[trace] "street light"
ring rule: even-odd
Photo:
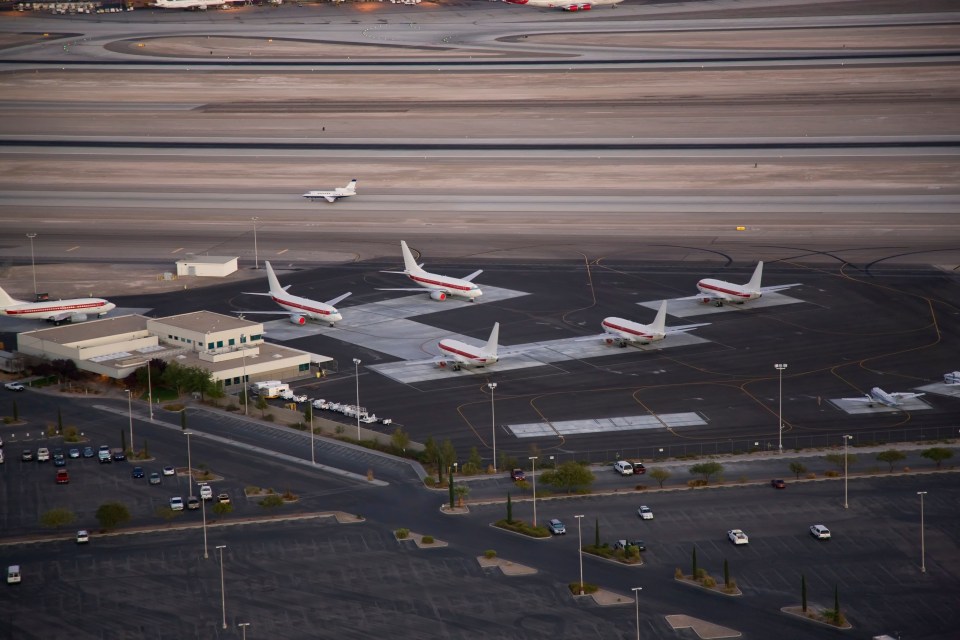
[[[632,589],[635,595],[636,609],[636,620],[637,636],[637,640],[640,640],[640,634],[639,611],[639,593],[642,589],[642,587],[634,587]]]
[[[852,439],[853,436],[849,435],[843,435],[844,443],[844,508],[848,509],[848,462],[847,447],[848,441]]]
[[[238,625],[242,630],[242,640],[245,640],[246,636],[246,627],[250,626],[250,623],[239,623]]]
[[[247,373],[245,361],[245,355],[247,348],[245,342],[246,342],[246,338],[245,334],[241,334],[241,344],[243,368],[243,376],[242,380],[244,396],[244,416],[248,415],[248,386]]]
[[[788,364],[775,364],[775,368],[778,370],[779,378],[779,428],[778,433],[779,437],[778,448],[778,453],[782,454],[783,450],[782,438],[783,426],[783,419],[782,400],[783,396],[782,391],[782,381],[783,371],[787,368]]]
[[[149,417],[152,423],[153,419],[152,394],[151,368],[150,365],[150,360],[147,360],[145,364],[146,364],[148,379],[148,395]]]
[[[925,549],[924,526],[924,497],[927,493],[927,491],[918,491],[916,494],[920,496],[921,506],[921,572],[925,573]]]
[[[584,595],[583,567],[582,558],[582,540],[581,521],[584,516],[582,514],[573,516],[577,519],[578,527],[578,544],[579,558],[580,580],[580,591],[579,595]]]
[[[128,416],[129,420],[130,442],[130,448],[131,454],[134,450],[133,432],[132,409],[132,394],[130,389],[126,389],[128,400]]]
[[[314,439],[313,414],[314,408],[312,402],[312,400],[308,400],[309,422],[310,435],[311,451],[311,463],[315,466]]]
[[[488,383],[487,386],[490,391],[491,403],[491,423],[492,435],[493,457],[493,465],[494,473],[498,472],[497,471],[496,446],[495,412],[494,397],[494,392],[498,384],[494,382],[492,383]]]
[[[191,454],[190,440],[190,436],[194,433],[190,431],[184,431],[182,432],[187,438],[188,460],[188,483],[189,497],[193,497],[192,467]]]
[[[259,217],[255,216],[251,218],[253,225],[254,244],[255,252],[255,270],[259,270],[258,261],[257,234],[257,224]]]
[[[361,439],[360,432],[360,416],[359,393],[359,387],[358,368],[361,360],[353,357],[353,362],[355,366],[356,392],[356,407],[357,429],[357,439],[359,443]]]
[[[222,617],[223,625],[223,629],[227,628],[225,609],[225,601],[224,578],[223,551],[226,547],[226,545],[219,545],[215,548],[220,551],[220,561],[221,583],[222,606],[223,618]]]
[[[204,550],[204,558],[208,560],[208,551],[207,534],[205,512],[205,507],[206,501],[201,499],[201,504],[203,523]]]
[[[532,463],[531,477],[532,475],[533,497],[533,526],[536,527],[537,525],[536,508],[536,484],[535,467],[535,463],[538,458],[537,456],[530,456],[529,458]]]
[[[37,290],[36,277],[35,263],[34,252],[34,244],[33,240],[38,235],[35,233],[27,233],[26,236],[30,240],[31,254],[31,262],[33,275],[33,279],[35,298],[36,299]]]

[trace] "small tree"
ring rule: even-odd
[[[456,484],[454,491],[457,497],[458,506],[462,507],[465,499],[469,493],[469,489],[464,483]]]
[[[56,508],[42,514],[40,518],[40,522],[43,527],[57,530],[74,522],[75,518],[74,512],[68,509],[62,508]]]
[[[877,460],[888,463],[891,474],[895,463],[900,461],[906,459],[906,455],[900,451],[895,449],[890,449],[879,453],[875,456]]]
[[[835,600],[834,604],[833,617],[834,623],[839,625],[841,620],[840,604],[839,601],[838,585],[835,584],[835,594],[834,592]]]
[[[949,449],[940,447],[934,447],[921,452],[921,456],[930,460],[936,464],[936,468],[940,470],[942,461],[949,459],[953,457],[953,451]]]
[[[508,524],[513,524],[513,515],[511,495],[508,491],[507,496],[507,501],[506,505],[507,513],[507,517],[506,519]]]
[[[261,417],[265,417],[266,410],[269,406],[269,404],[264,396],[260,395],[257,399],[255,406],[257,409],[261,411]]]
[[[63,431],[63,425],[61,408],[58,406],[57,414],[57,418],[58,432],[62,433]]]
[[[16,400],[12,400],[12,417],[14,421],[19,421],[19,418],[18,405]]]
[[[96,517],[102,529],[107,530],[113,529],[129,521],[130,519],[130,513],[126,506],[121,503],[115,502],[108,502],[100,506],[96,512]]]
[[[127,451],[126,438],[126,433],[124,429],[121,429],[120,432],[121,446],[121,450],[126,451]],[[132,447],[132,442],[131,445]]]
[[[697,464],[690,467],[689,472],[694,475],[702,475],[705,482],[709,483],[711,477],[722,473],[724,467],[720,463],[711,461]]]
[[[598,517],[595,520],[595,547],[600,548],[600,537],[599,522]]]
[[[187,431],[187,412],[185,407],[180,413],[180,422],[182,431]]]
[[[449,487],[449,496],[450,508],[453,509],[455,505],[454,503],[455,495],[454,479],[452,469],[451,467],[449,478],[448,489]]]
[[[796,479],[799,479],[800,475],[807,473],[807,467],[799,462],[790,462],[789,467],[790,471],[795,474]]]
[[[651,477],[659,483],[660,488],[663,488],[664,482],[671,477],[672,474],[665,468],[656,467],[651,469],[646,474]]]
[[[726,587],[730,587],[730,583],[729,568],[727,559],[724,559],[723,568],[724,579],[724,583]]]
[[[553,486],[559,489],[565,489],[568,494],[580,487],[589,487],[595,479],[594,473],[586,467],[574,461],[567,461],[558,466],[556,469],[546,471],[541,474],[540,479],[543,484]]]
[[[839,469],[837,470],[843,470],[845,467],[845,455],[841,453],[839,454],[829,454],[825,456],[825,460]],[[856,456],[852,454],[846,454],[846,466],[852,466],[856,461]]]
[[[397,427],[391,436],[391,442],[395,449],[405,451],[410,442],[410,437],[401,427]]]
[[[802,610],[805,614],[807,611],[807,587],[804,575],[802,573],[801,578],[801,590],[802,606]]]
[[[229,503],[218,502],[212,506],[212,510],[214,514],[220,517],[230,514],[233,510],[233,506]]]
[[[695,545],[692,550],[692,575],[696,578],[698,568],[696,548]]]

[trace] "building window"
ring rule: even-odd
[[[240,382],[240,378],[239,376],[233,378],[233,384],[239,384]]]
[[[240,339],[240,343],[243,344],[247,342],[247,339],[245,335],[241,335]]]
[[[231,338],[228,342],[228,346],[234,346],[235,344],[235,339]]]
[[[251,337],[251,341],[259,341],[262,339],[262,335],[258,334],[256,335],[252,335]]]
[[[223,346],[223,341],[221,340],[219,341],[217,341],[217,346],[218,348],[222,348]]]
[[[210,350],[214,349],[215,346],[213,342],[209,342],[207,348]]]
[[[301,372],[309,370],[310,366],[310,363],[300,364],[298,370]]]

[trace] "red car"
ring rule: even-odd
[[[523,469],[517,468],[511,471],[511,477],[513,481],[520,481],[525,480],[525,474]]]
[[[646,470],[645,466],[641,463],[637,462],[638,463],[633,463],[634,473],[635,474],[645,474]]]
[[[68,473],[66,469],[58,469],[56,475],[56,484],[65,484],[69,483],[69,477]]]
[[[771,485],[773,488],[780,489],[784,489],[786,485],[784,480],[780,479],[773,479],[775,480],[771,480]]]

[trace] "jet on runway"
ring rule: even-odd
[[[903,400],[911,399],[925,395],[924,393],[916,393],[898,392],[888,393],[878,387],[874,387],[864,397],[854,398],[843,398],[844,401],[868,403],[868,406],[873,407],[877,404],[879,404],[894,408],[900,407]]]
[[[353,179],[344,187],[336,188],[332,191],[309,191],[302,196],[310,200],[324,199],[331,203],[339,199],[356,195],[356,191],[357,179]]]
[[[335,322],[342,320],[342,315],[334,306],[353,293],[348,292],[329,301],[324,303],[292,295],[286,292],[290,285],[282,288],[269,262],[265,261],[267,276],[270,289],[270,293],[258,293],[244,292],[248,295],[270,296],[272,300],[289,313],[289,320],[292,324],[303,325],[309,320],[327,322],[332,327]],[[274,315],[282,315],[284,311],[233,311],[242,316],[251,314]]]
[[[35,302],[28,302],[14,299],[0,287],[0,314],[8,316],[30,319],[46,320],[58,325],[65,322],[76,322],[86,320],[89,313],[101,317],[116,308],[115,304],[100,298],[88,298]]]
[[[624,0],[598,0],[582,1],[570,0],[566,1],[560,0],[504,0],[510,4],[527,5],[532,7],[547,8],[554,8],[572,12],[590,10],[594,7],[605,6],[612,6],[613,8]]]
[[[218,7],[227,8],[233,3],[243,3],[247,0],[155,0],[153,6],[166,9],[181,9],[190,10],[195,9],[204,11],[211,7]]]
[[[748,283],[745,286],[714,279],[702,279],[696,284],[701,295],[681,299],[686,300],[695,299],[705,304],[713,304],[719,307],[726,303],[742,304],[749,301],[759,299],[764,293],[775,292],[801,285],[799,283],[765,287],[761,287],[761,281],[764,262],[760,261]]]
[[[680,333],[711,324],[703,323],[671,327],[665,327],[665,322],[667,311],[667,301],[664,299],[652,325],[645,325],[616,317],[607,317],[602,322],[602,327],[605,333],[598,336],[592,336],[578,340],[591,340],[599,338],[608,344],[614,344],[622,348],[632,344],[648,345],[652,342],[662,340],[670,334]]]
[[[386,271],[382,273],[404,274],[421,288],[382,288],[377,290],[386,291],[422,291],[424,287],[429,290],[431,299],[443,302],[449,296],[461,297],[474,302],[476,298],[482,295],[481,289],[471,281],[482,273],[481,269],[461,279],[447,277],[426,272],[414,259],[405,241],[401,241],[401,246],[405,267],[404,271]]]
[[[501,357],[519,354],[523,350],[512,350],[501,354],[498,347],[499,323],[495,323],[488,340],[484,345],[479,347],[454,339],[441,339],[438,344],[442,355],[429,360],[407,361],[407,365],[431,363],[440,368],[448,368],[457,371],[464,367],[484,367],[496,364]]]

